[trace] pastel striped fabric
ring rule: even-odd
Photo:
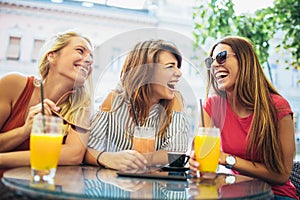
[[[115,112],[105,112],[100,109],[95,117],[92,122],[91,132],[88,144],[89,147],[97,150],[102,151],[114,152],[123,150],[132,149],[133,145],[132,138],[133,129],[135,124],[129,116],[130,103],[122,102],[122,98],[119,96],[117,96],[112,104],[112,109]],[[156,136],[156,151],[161,149],[171,151],[175,151],[186,152],[188,148],[189,130],[189,126],[187,118],[185,112],[179,112],[173,111],[172,116],[172,120],[164,135],[165,136]],[[159,123],[159,117],[158,115],[161,108],[160,104],[156,104],[151,110],[148,118],[144,126],[154,127],[157,128]],[[131,125],[128,129],[126,124],[127,124],[128,119]],[[117,106],[122,103],[120,107]]]

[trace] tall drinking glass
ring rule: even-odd
[[[220,130],[217,128],[210,128],[200,127],[199,129],[198,127],[198,132],[194,140],[194,149],[196,157],[196,159],[199,163],[199,166],[200,176],[204,178],[215,178],[217,169],[218,167],[218,163],[220,155]]]
[[[154,128],[152,127],[135,127],[134,133],[133,144],[134,150],[135,150],[141,153],[149,153],[154,152],[155,148],[155,135]]]
[[[62,145],[63,137],[63,126],[62,119],[57,117],[51,116],[36,115],[34,118],[30,138],[30,153],[31,173],[33,182],[46,182],[51,184],[54,183],[54,179]]]
[[[148,162],[148,165],[151,165],[153,159],[152,158],[152,154],[155,150],[155,129],[152,127],[143,127],[137,126],[136,128],[135,126],[133,141],[133,146],[134,150],[139,151],[137,152],[143,153],[146,158]]]

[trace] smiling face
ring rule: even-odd
[[[221,64],[220,64],[215,60],[214,61],[211,65],[211,71],[212,75],[216,81],[218,86],[218,89],[222,90],[226,90],[228,92],[232,92],[234,88],[238,75],[239,68],[238,63],[238,61],[235,55],[233,55],[234,52],[230,46],[225,44],[218,44],[215,48],[211,57],[215,59],[218,54],[221,52],[226,50],[228,53],[227,58],[225,63]]]
[[[92,48],[88,42],[84,39],[76,36],[71,38],[69,44],[56,53],[54,52],[49,53],[48,57],[51,61],[51,65],[49,73],[56,74],[57,76],[61,77],[65,78],[71,81],[70,84],[82,85],[90,74],[92,69],[91,68],[93,61],[92,52]]]
[[[178,62],[175,56],[171,53],[167,51],[161,51],[158,56],[159,60],[158,64],[155,67],[153,77],[151,80],[151,92],[152,90],[151,96],[152,100],[150,100],[154,103],[158,103],[160,99],[165,99],[170,100],[174,98],[176,89],[176,84],[178,83],[179,79],[182,75],[182,73],[178,67]]]

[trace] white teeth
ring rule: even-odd
[[[215,74],[215,76],[217,79],[221,79],[226,77],[228,74],[227,72],[217,72],[219,73]]]

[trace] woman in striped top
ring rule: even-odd
[[[150,40],[136,44],[132,51],[130,51],[126,59],[121,72],[119,86],[113,91],[108,96],[101,106],[99,111],[92,123],[92,128],[88,144],[88,150],[85,157],[85,162],[91,164],[103,166],[119,170],[141,169],[145,168],[147,162],[144,156],[138,152],[133,150],[133,131],[136,124],[133,110],[130,103],[130,98],[134,104],[137,119],[140,126],[154,127],[156,129],[155,146],[157,152],[176,151],[186,152],[188,147],[188,122],[183,109],[183,100],[175,87],[179,80],[182,74],[180,70],[182,61],[182,57],[178,49],[171,43],[161,40]],[[167,157],[164,154],[163,158]]]

